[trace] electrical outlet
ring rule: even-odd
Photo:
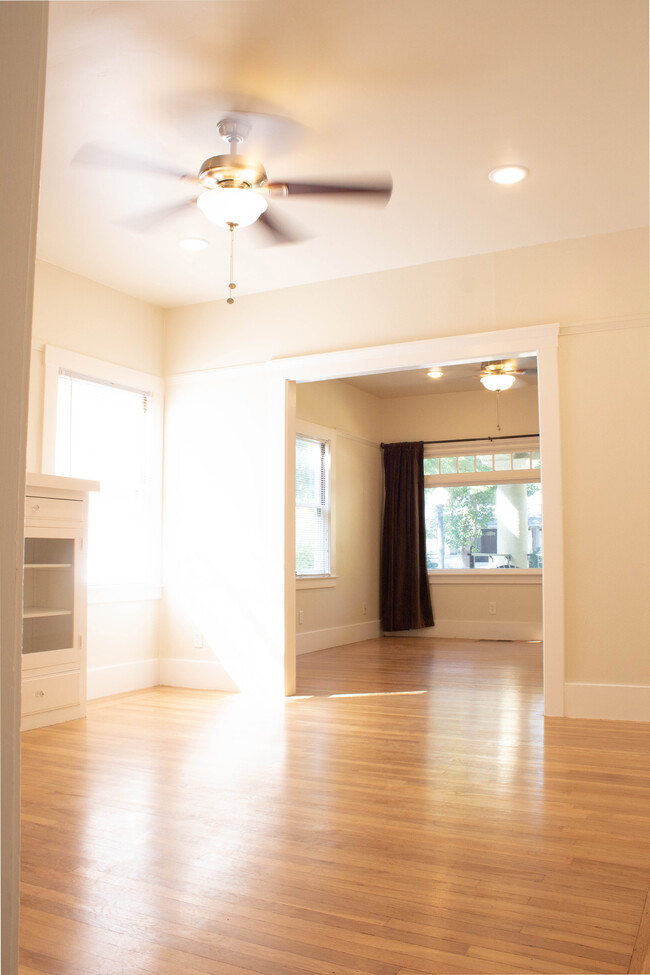
[[[203,633],[196,631],[193,636],[193,648],[199,648],[203,647]]]
[[[488,604],[488,610],[489,614],[496,614],[496,602],[491,600]]]
[[[304,621],[304,612],[305,611],[301,610],[299,612],[299,622],[301,625]]]

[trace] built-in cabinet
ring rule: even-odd
[[[27,730],[84,716],[86,707],[86,594],[85,570],[88,516],[88,491],[100,489],[97,482],[45,475],[28,474],[26,492],[23,604],[22,679],[22,729]]]

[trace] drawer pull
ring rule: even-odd
[[[34,691],[35,697],[40,698],[44,697],[46,692],[42,690]]]
[[[40,510],[40,505],[36,504],[32,505],[32,511],[34,511],[35,512]]]

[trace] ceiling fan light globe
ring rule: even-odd
[[[491,391],[502,391],[510,388],[514,382],[516,377],[512,374],[498,373],[486,375],[480,377],[480,381],[485,388]]]
[[[262,195],[249,188],[242,187],[236,188],[227,188],[217,187],[200,195],[197,200],[197,205],[207,219],[216,225],[228,229],[232,225],[243,227],[253,224],[267,208],[268,204]]]

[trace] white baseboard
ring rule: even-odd
[[[421,637],[433,637],[449,639],[500,640],[542,641],[542,623],[533,621],[501,621],[463,620],[436,620],[435,626],[416,630],[398,631],[390,635]]]
[[[582,683],[565,683],[565,713],[567,717],[597,719],[640,721],[650,721],[650,685],[593,684]]]
[[[218,661],[184,659],[180,658],[159,658],[159,683],[164,686],[181,687],[192,689],[216,690],[232,692],[237,692],[241,689],[236,685]]]
[[[89,668],[87,676],[87,699],[93,699],[159,685],[159,660],[155,658],[146,659],[99,667]]]
[[[379,637],[382,633],[379,619],[360,623],[303,632],[298,632],[296,636],[296,654],[299,655],[337,646],[341,646]]]

